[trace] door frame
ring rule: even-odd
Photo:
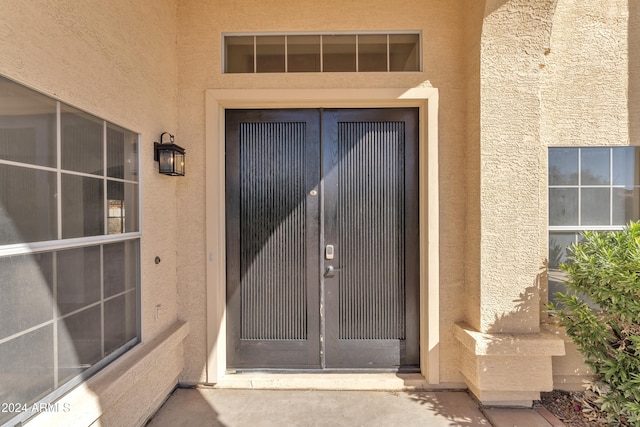
[[[376,108],[417,107],[419,111],[419,192],[420,250],[420,370],[428,383],[434,385],[440,383],[439,372],[439,205],[438,155],[438,89],[430,87],[412,88],[350,89],[206,89],[205,100],[206,224],[206,327],[207,331],[206,354],[206,383],[219,383],[226,376],[226,240],[225,199],[225,109],[338,108]]]

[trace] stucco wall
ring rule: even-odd
[[[465,5],[465,27],[466,31],[464,50],[466,81],[466,131],[465,154],[466,203],[465,207],[466,229],[464,273],[465,271],[464,304],[465,321],[479,330],[480,308],[480,273],[481,269],[480,262],[481,219],[480,204],[480,178],[481,164],[480,141],[481,136],[480,129],[480,76],[482,27],[486,9],[485,1],[466,0]]]
[[[274,0],[255,1],[180,1],[178,10],[179,100],[179,135],[189,151],[189,169],[186,179],[180,181],[178,189],[179,221],[185,225],[178,243],[178,259],[180,315],[189,321],[192,329],[186,345],[186,370],[181,378],[185,383],[206,381],[203,363],[206,359],[205,207],[205,128],[204,90],[220,88],[351,88],[416,87],[426,81],[440,90],[440,128],[441,260],[441,381],[460,381],[455,358],[455,343],[451,332],[453,323],[462,318],[462,306],[459,301],[463,293],[464,270],[459,267],[463,263],[464,231],[464,174],[461,167],[464,161],[465,97],[464,67],[461,54],[463,47],[463,1],[433,0],[429,1],[405,0],[391,2],[378,0],[364,2],[314,1],[283,2]],[[221,75],[221,32],[266,32],[324,31],[328,30],[345,31],[380,30],[423,30],[424,71],[404,73],[360,73]]]
[[[55,97],[62,101],[141,134],[141,180],[143,188],[142,211],[142,313],[143,339],[145,343],[162,334],[177,321],[176,280],[176,237],[178,230],[175,194],[178,179],[160,176],[153,160],[153,143],[162,131],[177,132],[177,108],[176,2],[172,0],[157,1],[147,0],[134,2],[126,0],[101,1],[3,0],[0,9],[0,74]],[[165,392],[175,384],[177,373],[182,369],[182,351],[181,346],[155,361],[158,373],[146,372],[140,378],[131,378],[126,386],[134,390],[137,384],[145,384],[150,387],[136,396],[138,400],[130,413],[132,419],[162,401]],[[96,415],[122,409],[114,401],[104,400],[98,393]],[[160,317],[154,319],[154,307],[161,304]],[[110,366],[96,376],[109,375]],[[153,262],[156,255],[163,260],[158,266]],[[159,372],[171,371],[173,375],[157,376]]]
[[[626,0],[611,0],[607,1],[591,0],[580,1],[568,0],[559,0],[553,22],[553,27],[542,89],[542,139],[546,146],[626,145],[630,143],[628,104],[634,101],[627,98],[629,85],[629,49],[631,45],[628,23],[630,3]]]
[[[554,17],[546,68],[543,72],[541,96],[541,139],[546,152],[547,147],[558,146],[615,146],[638,145],[638,107],[640,99],[637,78],[640,68],[636,46],[639,40],[640,6],[637,1],[619,0],[583,0],[559,0]],[[560,328],[552,323],[547,327],[566,341],[567,356],[554,358],[554,386],[563,389],[580,388],[582,379],[589,372],[582,363],[582,356]],[[541,248],[549,250],[545,222],[541,226]],[[546,212],[548,203],[546,181],[542,189],[545,195],[541,202]],[[545,157],[544,170],[548,174]]]
[[[483,332],[536,333],[539,329],[539,302],[540,280],[544,270],[546,254],[538,243],[542,237],[540,225],[545,223],[546,213],[543,209],[541,183],[545,181],[544,168],[545,151],[540,142],[540,103],[541,71],[545,66],[545,53],[548,46],[555,0],[530,2],[525,0],[510,0],[501,5],[495,3],[484,19],[482,34],[480,72],[480,172],[479,177],[480,205],[479,282],[466,283],[468,287],[480,286],[480,318],[469,318],[470,325]]]
[[[470,22],[479,15],[482,22],[481,35],[474,37],[478,30],[469,26],[467,69],[467,223],[465,317],[466,323],[457,324],[455,332],[460,341],[460,368],[470,389],[481,402],[492,405],[530,405],[532,401],[539,398],[539,392],[551,390],[553,384],[552,371],[552,357],[564,354],[564,342],[553,335],[540,331],[540,294],[545,275],[546,252],[539,243],[544,238],[540,228],[545,223],[546,213],[540,199],[546,195],[544,188],[546,151],[541,143],[540,128],[540,91],[556,0],[489,0],[467,11]]]
[[[465,319],[473,329],[492,334],[537,332],[546,315],[539,302],[546,300],[546,262],[548,249],[547,148],[552,146],[615,145],[636,145],[638,126],[633,118],[638,116],[638,86],[635,77],[640,66],[636,50],[632,48],[638,37],[640,7],[635,2],[594,0],[588,1],[565,0],[532,2],[521,0],[486,0],[480,47],[474,37],[473,18],[482,6],[478,4],[468,9],[467,66],[467,222]],[[566,341],[566,356],[553,356],[553,377],[557,388],[574,388],[587,372],[576,349],[555,325],[544,328]]]

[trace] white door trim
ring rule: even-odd
[[[413,88],[361,89],[210,89],[206,91],[206,230],[207,253],[206,282],[207,344],[206,383],[219,383],[226,374],[226,264],[225,241],[225,157],[224,113],[225,108],[351,108],[418,107],[420,120],[419,150],[420,224],[420,365],[422,374],[430,385],[439,385],[439,225],[438,160],[438,90],[430,87]]]

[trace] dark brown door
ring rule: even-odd
[[[340,110],[226,110],[226,167],[228,366],[233,369],[411,369],[419,365],[418,224],[417,110],[413,109],[344,109]]]

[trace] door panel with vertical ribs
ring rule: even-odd
[[[418,315],[418,268],[417,113],[415,109],[367,109],[363,110],[230,110],[226,111],[227,244],[228,367],[239,369],[399,369],[419,365]],[[325,255],[325,245],[334,247],[333,257]]]
[[[416,148],[417,122],[415,110],[397,109],[324,111],[323,120],[323,152],[324,240],[335,245],[335,258],[330,262],[338,272],[330,277],[325,277],[326,317],[326,367],[384,368],[419,364],[418,310],[418,225]]]
[[[320,184],[319,112],[315,110],[276,110],[250,111],[236,110],[226,112],[226,160],[227,192],[226,196],[227,244],[228,367],[291,368],[310,368],[320,366],[318,294],[319,258],[319,197],[310,195]]]

